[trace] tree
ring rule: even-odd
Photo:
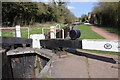
[[[34,16],[35,16],[37,11],[37,7],[35,3],[29,2],[3,2],[2,5],[2,15],[3,13],[2,17],[2,21],[3,23],[6,22],[10,22],[11,24],[9,25],[13,26],[17,24],[26,25],[28,25],[31,21],[32,20],[33,21],[34,20]]]
[[[98,24],[100,24],[112,27],[118,27],[118,15],[120,14],[119,9],[118,7],[120,3],[118,2],[101,2],[97,4],[94,8],[92,12],[92,13],[96,15],[96,17]]]
[[[82,22],[86,22],[84,21],[88,20],[88,16],[85,14],[84,13],[81,17]]]
[[[22,25],[26,25],[33,24],[37,22],[39,23],[46,22],[56,22],[65,23],[63,22],[72,23],[70,22],[74,21],[75,16],[65,7],[66,3],[61,1],[61,0],[58,1],[60,2],[56,2],[53,0],[53,2],[48,4],[47,4],[40,2],[3,2],[2,5],[2,19],[3,25],[5,25],[4,22],[10,22],[10,26],[14,26],[18,24]]]

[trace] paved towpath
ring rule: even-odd
[[[80,51],[74,52],[74,51],[70,53],[67,54],[69,55],[62,55],[60,59],[59,57],[54,58],[51,64],[51,66],[49,71],[50,71],[49,77],[50,75],[53,78],[118,78],[118,72],[119,68],[118,63],[118,56],[116,55],[112,56],[114,55],[106,54],[102,54],[92,53],[84,51]]]
[[[92,26],[91,24],[91,29],[98,34],[102,36],[107,39],[112,40],[118,40],[119,39],[120,41],[120,35],[115,34],[105,30],[105,29],[95,26]]]

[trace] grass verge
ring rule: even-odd
[[[90,26],[86,24],[81,24],[83,25],[77,25],[75,29],[79,29],[81,31],[81,35],[80,39],[104,39],[104,38],[95,32],[91,30]]]
[[[39,78],[52,78],[49,76],[42,76]]]
[[[77,49],[77,51],[86,51],[95,53],[106,54],[111,54],[120,56],[120,53],[116,52],[105,51],[95,50],[82,49]]]

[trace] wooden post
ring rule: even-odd
[[[65,38],[64,35],[64,29],[62,29],[62,38],[64,39]]]
[[[16,37],[21,37],[20,26],[21,25],[16,25]]]
[[[50,29],[50,37],[51,39],[55,39],[56,37],[56,26],[51,26]]]

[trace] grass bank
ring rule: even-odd
[[[94,50],[82,49],[77,49],[77,51],[86,51],[95,53],[106,54],[111,54],[120,56],[120,54],[118,52],[114,52],[106,51]]]
[[[86,24],[81,24],[83,25],[78,25],[77,24],[76,29],[79,29],[81,31],[81,35],[80,39],[104,39],[104,38],[95,32],[91,30],[90,26],[89,26]]]

